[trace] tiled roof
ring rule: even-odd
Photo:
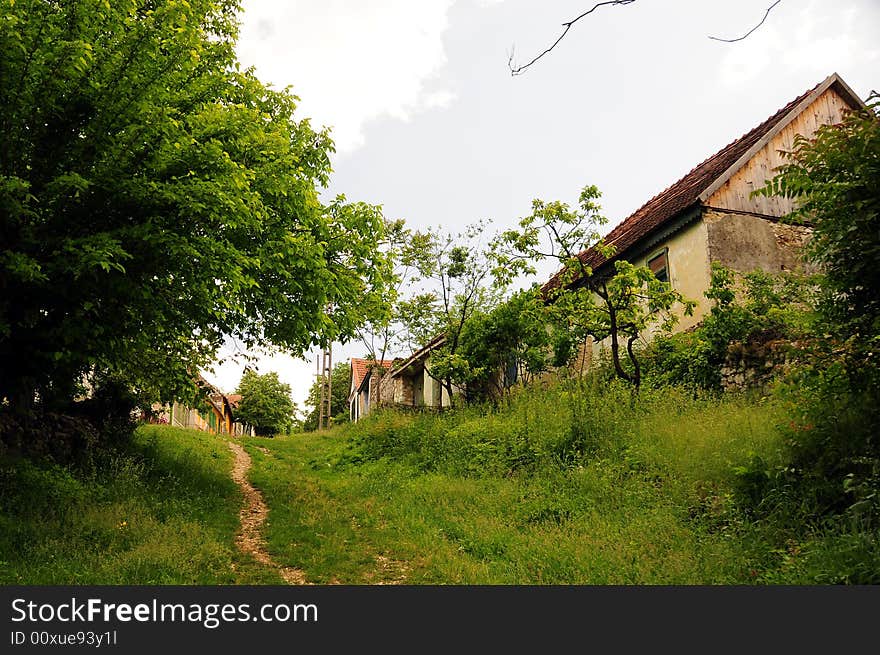
[[[706,190],[756,144],[771,131],[811,94],[839,79],[835,74],[790,102],[762,123],[738,139],[729,144],[697,166],[678,181],[648,201],[605,236],[604,244],[615,246],[616,256],[620,256],[642,238],[665,224],[683,211],[698,204],[702,193]],[[594,269],[607,261],[595,249],[589,249],[580,253],[579,257],[583,263]],[[558,285],[563,271],[559,270],[542,288],[542,292],[547,293]]]
[[[378,363],[374,360],[355,358],[351,358],[351,365],[354,388],[359,389],[370,368],[371,365],[378,364],[387,369],[391,367],[393,361],[389,360],[384,360]]]

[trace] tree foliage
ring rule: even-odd
[[[424,345],[433,335],[423,333],[433,329],[432,321],[425,317],[432,317],[436,298],[432,293],[419,292],[413,288],[424,272],[430,268],[431,245],[434,239],[432,235],[407,228],[404,220],[386,220],[383,239],[378,245],[391,270],[388,279],[386,294],[373,300],[375,308],[367,308],[366,313],[368,317],[363,326],[357,330],[357,335],[366,352],[367,359],[372,361],[370,368],[375,380],[381,379],[387,369],[378,363],[386,360],[388,355],[407,349],[414,350],[413,344]],[[376,402],[382,404],[382,386],[377,386]]]
[[[489,311],[478,310],[465,324],[460,341],[460,355],[467,364],[464,377],[454,381],[461,384],[466,384],[469,398],[474,399],[486,396],[496,398],[505,394],[517,383],[527,383],[536,375],[548,369],[551,363],[553,351],[551,334],[548,329],[545,305],[536,288],[518,292]]]
[[[326,206],[318,200],[318,189],[327,184],[333,147],[329,134],[293,117],[297,99],[288,92],[269,89],[235,61],[237,0],[78,0],[74,2],[3,2],[0,17],[0,292],[0,396],[14,405],[69,400],[82,374],[103,370],[165,399],[191,386],[192,373],[209,362],[225,337],[234,335],[248,345],[267,343],[295,351],[352,335],[385,283],[388,267],[374,244],[382,237],[383,221],[379,208],[338,198]]]
[[[491,287],[491,269],[489,257],[489,245],[484,242],[485,222],[479,222],[467,227],[462,233],[456,234],[439,231],[425,235],[415,244],[422,252],[418,261],[419,271],[426,286],[423,292],[415,295],[401,306],[401,319],[413,347],[425,346],[431,339],[439,335],[446,335],[443,343],[432,352],[427,373],[445,387],[449,398],[453,399],[453,384],[462,382],[471,376],[471,364],[459,352],[461,337],[467,323],[478,310],[487,311],[499,301],[499,291]]]
[[[718,391],[722,389],[722,368],[727,360],[731,346],[737,343],[741,346],[756,345],[778,340],[790,342],[803,339],[815,333],[817,320],[815,309],[817,284],[817,277],[788,272],[774,275],[758,269],[743,275],[714,261],[711,266],[710,286],[704,294],[713,306],[695,330],[671,335],[660,335],[651,342],[645,352],[645,359],[648,366],[647,376],[654,385],[678,384],[692,388]]]
[[[762,483],[753,495],[761,501],[753,511],[764,514],[790,513],[796,521],[820,517],[829,524],[836,521],[853,531],[876,536],[880,520],[880,441],[877,430],[880,418],[880,275],[877,268],[880,246],[880,98],[873,93],[866,109],[849,113],[839,125],[820,127],[813,139],[798,137],[787,162],[757,194],[780,195],[797,200],[797,208],[787,219],[811,224],[812,236],[805,255],[819,266],[820,278],[817,321],[803,357],[805,362],[785,391],[792,408],[793,417],[786,434],[788,462],[781,469],[753,465],[750,475]],[[858,571],[850,580],[873,580],[874,569]]]
[[[614,249],[603,242],[599,230],[607,222],[597,202],[601,194],[595,186],[587,186],[581,191],[578,209],[573,210],[564,202],[534,200],[531,214],[520,221],[518,230],[508,230],[501,234],[494,246],[495,276],[502,282],[512,281],[516,275],[535,273],[535,262],[548,258],[558,261],[562,268],[553,281],[544,287],[550,322],[569,335],[569,343],[584,343],[588,336],[597,341],[609,340],[612,363],[617,376],[638,388],[641,381],[641,365],[636,353],[636,342],[650,329],[667,333],[679,319],[672,308],[680,304],[685,314],[691,314],[696,303],[685,299],[667,283],[657,279],[648,267],[635,265],[623,259],[617,259],[596,274],[580,255],[590,249],[609,261],[614,255]],[[621,354],[621,346],[627,355],[625,361]]]
[[[248,368],[243,374],[236,393],[241,394],[242,398],[236,411],[236,419],[253,426],[257,435],[264,436],[287,433],[293,424],[295,416],[296,407],[291,395],[291,386],[281,382],[276,372],[271,372],[261,375]]]
[[[880,96],[874,94],[867,109],[848,113],[841,125],[822,125],[812,140],[797,135],[789,160],[765,186],[755,192],[765,196],[779,195],[797,200],[798,208],[787,218],[811,224],[813,230],[805,255],[823,270],[829,290],[828,300],[837,320],[865,336],[880,331],[880,237],[880,103]]]

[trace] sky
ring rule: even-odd
[[[739,38],[759,23],[773,0],[638,0],[624,6],[604,6],[575,24],[555,49],[518,76],[511,76],[508,61],[524,64],[558,38],[563,24],[592,7],[596,0],[544,2],[512,0],[243,0],[238,55],[244,65],[254,67],[259,78],[276,88],[289,87],[300,100],[295,117],[330,128],[336,145],[331,184],[321,195],[382,205],[385,215],[423,230],[438,226],[454,231],[483,218],[491,221],[491,231],[513,227],[537,198],[575,203],[582,186],[598,185],[609,229],[704,160],[835,71],[863,99],[880,86],[880,2],[876,0],[784,0],[771,10],[763,25],[743,41],[728,44],[708,38]],[[262,373],[274,371],[289,385],[300,408],[315,377],[317,352],[300,359],[285,354],[261,355],[256,367]],[[235,389],[245,363],[224,349],[224,362],[205,374],[225,391]],[[334,362],[365,354],[363,346],[334,344]]]

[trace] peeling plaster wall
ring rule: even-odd
[[[802,271],[807,268],[801,259],[801,252],[812,231],[807,227],[782,223],[752,215],[707,209],[702,216],[707,228],[709,257],[711,261],[715,261],[745,274],[758,268],[771,273],[798,270]]]

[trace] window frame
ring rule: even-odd
[[[672,287],[672,279],[669,258],[669,250],[668,246],[665,246],[661,249],[656,251],[646,259],[646,265],[658,279],[660,279],[657,273],[651,265],[651,263],[662,257],[664,261],[664,266],[659,270],[665,272],[666,279],[662,281],[668,284]]]

